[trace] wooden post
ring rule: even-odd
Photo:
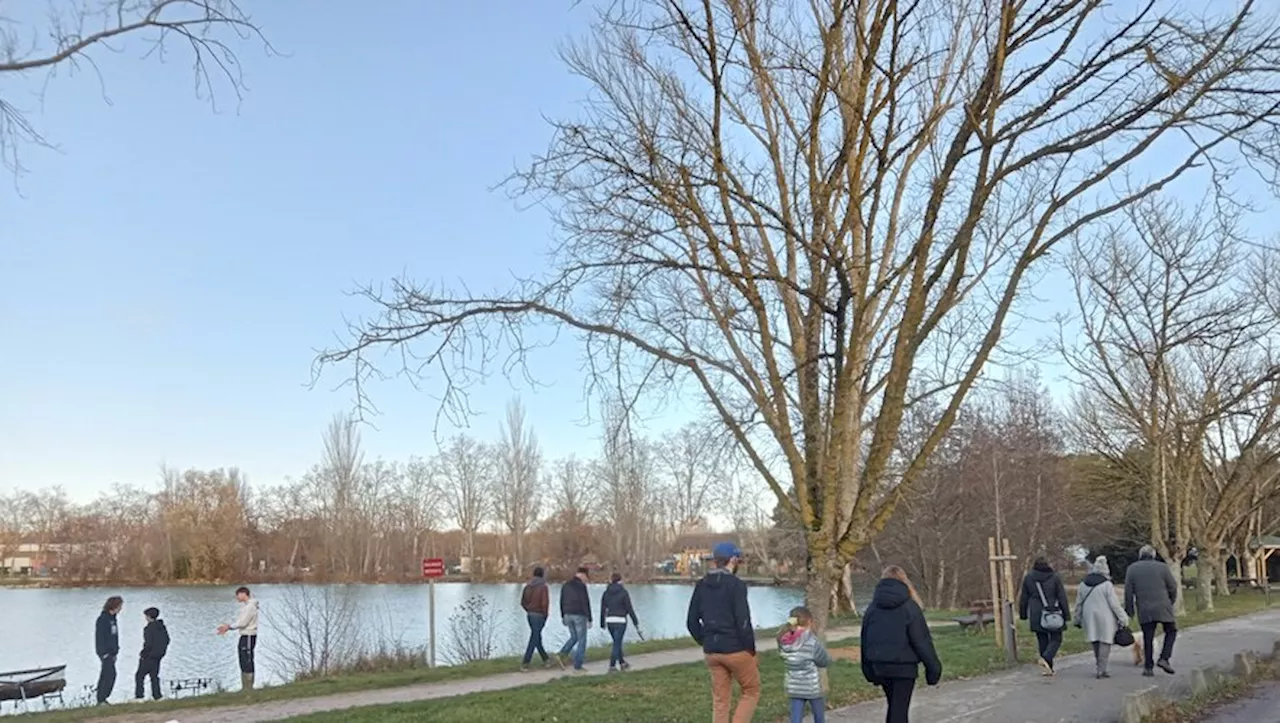
[[[1017,603],[1015,592],[1012,563],[1016,558],[1012,555],[1010,542],[1006,537],[1002,542],[1002,562],[1004,570],[1004,575],[1007,606],[1006,610],[1007,626],[1007,645],[1006,650],[1010,651],[1010,662],[1016,662],[1017,658],[1016,616],[1014,612],[1014,607]]]
[[[996,633],[995,638],[997,647],[1003,647],[1004,641],[1003,608],[1001,601],[999,564],[997,560],[996,542],[994,537],[988,537],[989,563],[993,613],[995,618],[994,625]]]

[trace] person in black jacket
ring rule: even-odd
[[[135,698],[139,700],[144,698],[144,681],[149,675],[152,698],[158,700],[162,698],[159,677],[161,661],[166,654],[170,639],[164,622],[159,619],[159,610],[152,606],[143,611],[146,622],[143,633],[143,645],[135,678]]]
[[[910,705],[920,665],[924,665],[927,685],[937,685],[942,676],[942,664],[936,652],[918,595],[903,570],[896,566],[889,566],[885,571],[873,594],[873,599],[863,618],[860,638],[862,672],[868,682],[883,689],[888,703],[887,723],[908,723]]]
[[[592,614],[587,586],[589,575],[587,568],[580,566],[574,576],[561,587],[560,608],[563,623],[571,635],[557,655],[557,660],[562,668],[565,667],[565,657],[572,650],[573,668],[575,672],[585,672],[584,664],[589,626],[592,621]]]
[[[688,609],[687,628],[693,639],[701,645],[711,678],[713,705],[713,723],[729,723],[733,681],[742,689],[738,707],[732,720],[736,723],[750,723],[760,698],[760,677],[746,584],[735,575],[742,553],[734,543],[721,542],[713,550],[714,567],[695,586]]]
[[[1033,564],[1033,569],[1024,578],[1019,598],[1019,615],[1022,620],[1029,620],[1030,630],[1036,634],[1040,658],[1038,662],[1044,670],[1044,675],[1050,677],[1054,675],[1054,659],[1061,646],[1066,623],[1070,621],[1070,607],[1064,583],[1044,557],[1037,557]],[[1047,622],[1060,618],[1061,626],[1055,628]]]
[[[95,630],[95,650],[100,662],[100,673],[96,690],[96,698],[99,705],[107,704],[116,680],[116,660],[119,650],[119,641],[117,615],[123,609],[123,599],[119,596],[111,596],[106,601],[101,613],[97,619]]]
[[[630,666],[625,661],[623,654],[623,642],[627,627],[628,617],[639,628],[639,623],[628,592],[622,584],[621,574],[614,572],[611,577],[611,581],[602,595],[601,602],[601,627],[609,632],[612,642],[609,672],[614,673],[629,670]]]

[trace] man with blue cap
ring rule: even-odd
[[[746,585],[735,574],[743,553],[733,542],[720,542],[712,551],[715,567],[696,584],[689,606],[687,627],[694,640],[702,646],[712,682],[713,723],[729,723],[733,681],[737,683],[742,693],[732,723],[750,723],[760,698],[760,678]]]

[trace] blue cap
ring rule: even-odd
[[[717,544],[713,549],[712,554],[713,558],[719,560],[727,560],[736,557],[741,557],[742,553],[735,543],[726,541]]]

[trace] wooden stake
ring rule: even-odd
[[[1000,575],[998,566],[995,537],[989,537],[988,541],[992,602],[994,610],[994,625],[996,633],[995,638],[997,647],[1003,647],[1004,641],[1003,608],[1000,591]]]
[[[1013,561],[1017,559],[1012,555],[1010,541],[1006,537],[1002,542],[1002,565],[1004,569],[1004,575],[1006,599],[1009,603],[1010,617],[1008,624],[1010,640],[1008,649],[1016,651],[1016,624],[1013,611],[1018,602],[1015,592],[1013,570]]]

